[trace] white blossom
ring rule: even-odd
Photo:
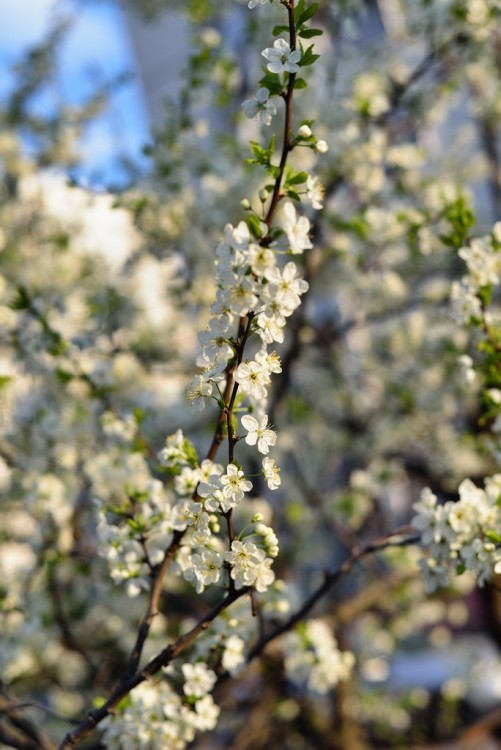
[[[260,400],[266,397],[267,393],[266,387],[271,382],[269,372],[263,365],[256,361],[251,361],[247,363],[241,363],[237,368],[234,375],[236,382],[238,382],[244,392],[256,400]]]
[[[226,500],[229,507],[234,507],[237,503],[243,499],[245,492],[252,490],[252,483],[245,479],[244,472],[233,464],[229,464],[227,468],[227,472],[221,476],[220,480],[222,488],[223,495]]]
[[[183,686],[183,690],[186,695],[199,698],[210,692],[215,684],[217,677],[215,673],[208,668],[206,664],[202,662],[195,663],[197,664],[184,663],[181,668],[185,681]]]
[[[287,202],[284,206],[283,210],[284,218],[282,221],[282,226],[287,236],[290,252],[294,254],[300,254],[306,249],[311,249],[313,246],[308,235],[310,228],[310,223],[307,217],[303,216],[298,217],[294,206],[291,202]]]
[[[270,490],[274,490],[278,488],[281,484],[280,471],[279,467],[276,465],[275,460],[268,457],[263,459],[262,466],[265,479]]]
[[[309,174],[306,183],[307,193],[306,191],[307,197],[310,201],[313,208],[318,210],[323,207],[324,191],[324,186],[320,182],[317,177],[313,177]]]
[[[192,555],[190,562],[183,571],[183,577],[187,580],[195,583],[196,592],[199,594],[203,592],[206,587],[219,582],[223,563],[223,558],[221,554],[209,549],[202,549],[201,553],[196,553]]]
[[[198,411],[205,408],[205,399],[212,394],[212,385],[201,375],[197,375],[187,388],[186,393],[187,398],[191,403],[194,410]]]
[[[235,582],[236,588],[241,588],[245,586],[254,586],[258,592],[264,592],[274,580],[274,573],[271,571],[272,559],[267,557],[263,549],[251,542],[243,542],[239,540],[233,540],[230,551],[226,553],[226,560],[231,564],[231,577]]]
[[[269,91],[266,87],[262,87],[257,90],[255,98],[246,100],[242,104],[242,108],[246,117],[251,118],[257,117],[258,120],[265,125],[270,125],[273,117],[277,112],[276,105],[269,101]]]
[[[242,425],[248,432],[245,441],[248,445],[257,445],[260,453],[269,454],[269,447],[276,445],[276,433],[272,430],[268,428],[268,417],[264,416],[259,422],[251,415],[247,415],[242,416],[241,421]]]
[[[278,268],[268,270],[265,275],[269,283],[267,292],[275,301],[283,312],[288,311],[292,311],[300,305],[300,295],[306,292],[308,288],[308,283],[298,276],[298,270],[294,262],[289,261],[281,272]]]
[[[355,660],[354,655],[348,651],[341,652],[336,640],[326,623],[318,619],[312,619],[307,622],[302,633],[295,631],[286,635],[284,639],[285,667],[288,679],[300,686],[306,685],[308,689],[315,693],[326,694],[339,683],[348,679],[352,671]]]
[[[413,506],[416,514],[412,521],[413,526],[420,532],[422,545],[425,555],[420,564],[427,591],[433,591],[440,586],[447,585],[452,574],[463,569],[471,571],[476,578],[479,585],[483,585],[492,575],[498,565],[501,553],[490,537],[490,533],[497,533],[501,525],[501,510],[498,503],[500,493],[501,475],[496,475],[485,480],[485,489],[479,488],[468,479],[464,480],[459,487],[459,500],[455,502],[448,501],[442,505],[438,504],[437,497],[428,489],[423,490],[420,500]]]
[[[272,48],[266,48],[262,53],[263,57],[268,61],[267,68],[270,72],[279,74],[283,72],[296,73],[300,70],[298,63],[301,57],[299,49],[291,50],[289,43],[281,37],[275,40]]]
[[[245,643],[242,638],[236,635],[230,635],[226,642],[222,660],[222,666],[233,676],[235,676],[239,669],[245,662],[244,650],[245,648]]]

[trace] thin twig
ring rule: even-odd
[[[376,540],[353,552],[337,570],[325,572],[322,584],[308,597],[300,608],[285,622],[275,628],[258,640],[249,652],[247,662],[251,661],[262,653],[265,647],[272,641],[291,629],[300,622],[306,618],[314,607],[331,589],[341,578],[352,570],[358,562],[368,555],[379,552],[391,547],[405,546],[419,542],[420,534],[413,534],[402,537],[402,534],[409,534],[409,526],[380,539]]]

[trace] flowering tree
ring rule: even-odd
[[[501,573],[499,441],[501,421],[499,164],[496,135],[499,2],[492,0],[438,2],[380,3],[387,40],[360,55],[365,23],[358,2],[251,1],[245,12],[240,58],[225,45],[215,23],[236,4],[229,2],[187,4],[198,42],[189,60],[182,100],[149,149],[155,167],[148,187],[131,186],[112,203],[39,173],[39,165],[71,163],[70,135],[96,105],[58,114],[51,127],[31,114],[30,97],[44,79],[21,66],[20,86],[1,112],[4,121],[37,135],[35,157],[28,158],[12,129],[2,139],[2,387],[4,428],[0,446],[2,487],[0,744],[16,748],[108,747],[117,749],[207,747],[373,747],[437,741],[463,730],[468,679],[431,690],[416,681],[390,679],[390,661],[414,644],[443,641],[469,618],[462,597]],[[227,120],[239,98],[242,117],[220,141],[208,134],[202,108],[216,100]],[[482,177],[494,208],[475,221],[471,186]],[[47,72],[50,44],[37,52]],[[459,110],[465,127],[455,131],[454,116]]]

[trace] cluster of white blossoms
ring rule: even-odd
[[[468,273],[458,282],[454,282],[451,289],[451,297],[455,319],[460,324],[468,325],[472,321],[480,321],[483,315],[480,291],[484,288],[499,284],[501,280],[501,222],[497,222],[494,226],[490,235],[474,239],[466,246],[459,250],[459,255],[467,264]]]
[[[491,578],[493,574],[501,572],[501,536],[499,532],[501,525],[501,473],[485,479],[485,489],[475,486],[471,480],[465,479],[459,487],[459,500],[455,502],[449,501],[443,504],[438,504],[437,497],[427,488],[423,490],[420,500],[413,506],[416,513],[411,522],[421,536],[421,544],[425,554],[420,563],[426,590],[431,592],[442,586],[447,586],[453,574],[460,574],[467,570],[475,576],[478,584],[482,585]]]
[[[272,73],[280,74],[283,73],[297,73],[299,70],[299,63],[301,55],[300,51],[296,49],[292,50],[288,42],[282,38],[279,38],[274,41],[273,47],[264,49],[261,54],[267,61],[267,69]],[[242,108],[246,116],[250,118],[257,118],[259,122],[266,125],[270,125],[272,120],[272,116],[277,113],[276,105],[271,101],[269,101],[270,91],[267,87],[261,87],[257,90],[255,98],[246,100],[242,103]],[[258,0],[251,0],[249,7],[254,7],[258,4]]]
[[[167,490],[159,480],[151,480],[148,484],[146,491],[136,498],[131,498],[130,506],[116,507],[113,512],[99,502],[97,531],[99,554],[108,561],[111,578],[117,583],[125,582],[127,594],[133,598],[149,588],[152,569],[161,562],[175,530],[184,531],[188,526],[186,503]]]
[[[340,682],[348,679],[350,675],[355,662],[355,658],[352,652],[339,650],[338,644],[329,627],[323,620],[313,619],[300,626],[293,632],[288,634],[284,639],[285,667],[288,679],[299,687],[306,686],[308,690],[320,694],[325,694]]]
[[[270,491],[281,486],[280,469],[269,453],[278,440],[265,411],[272,375],[281,372],[281,361],[273,346],[283,342],[286,320],[296,309],[308,287],[292,257],[312,248],[309,218],[298,214],[293,202],[280,200],[263,220],[245,199],[242,205],[249,214],[247,222],[226,226],[216,249],[215,274],[217,291],[207,328],[199,336],[201,351],[196,363],[200,370],[186,390],[194,410],[204,409],[208,399],[215,401],[227,425],[228,459],[224,465],[208,459],[199,462],[195,448],[180,430],[169,436],[157,457],[168,473],[168,484],[152,477],[132,492],[125,488],[118,504],[105,501],[100,507],[98,526],[101,554],[108,560],[113,580],[124,583],[131,597],[149,588],[168,552],[173,550],[172,571],[193,585],[198,595],[213,585],[227,591],[253,590],[259,594],[260,613],[276,617],[288,610],[281,582],[276,582],[272,565],[279,552],[278,537],[259,512],[242,528],[237,528],[233,512],[247,502],[254,486],[232,454],[239,439],[261,453],[261,473]],[[245,662],[248,645],[255,637],[255,622],[249,602],[241,599],[221,612],[194,645],[194,664],[184,663],[179,671],[170,665],[165,672],[176,681],[182,671],[184,699],[165,681],[148,681],[134,690],[121,714],[104,721],[106,745],[112,749],[161,748],[180,750],[194,737],[194,731],[214,729],[219,711],[209,695],[217,678],[204,662],[209,652],[220,651],[221,666],[234,676]],[[332,684],[332,673],[346,671],[349,659],[339,654],[333,640],[326,639],[313,624],[307,647],[319,662],[310,673],[312,685]],[[280,38],[262,52],[270,74],[289,76],[298,72],[302,52]],[[266,87],[259,88],[255,99],[243,102],[244,113],[268,125],[277,110]],[[321,153],[327,150],[325,142],[317,141],[308,124],[302,124],[290,146],[305,145]],[[304,197],[315,208],[322,208],[323,190],[317,179],[304,175]],[[113,425],[114,434],[129,436],[128,425]],[[331,675],[321,676],[323,658]],[[251,8],[267,0],[251,0]],[[252,338],[251,354],[245,349]],[[280,188],[282,173],[275,186]]]
[[[129,694],[128,704],[119,717],[109,716],[102,723],[106,747],[112,750],[155,750],[159,748],[166,750],[182,750],[194,739],[196,731],[209,731],[215,728],[220,711],[209,694],[216,681],[216,675],[203,664],[182,664],[182,671],[184,679],[183,691],[189,702],[183,700],[166,680],[155,680],[142,683]]]
[[[212,317],[206,330],[199,335],[202,351],[197,363],[202,369],[189,386],[187,394],[195,409],[203,408],[208,397],[220,398],[218,384],[222,381],[228,364],[236,355],[237,340],[233,337],[239,319],[247,316],[254,332],[261,338],[262,346],[252,359],[241,362],[236,369],[235,378],[242,390],[251,400],[258,401],[266,398],[272,374],[281,371],[280,359],[276,353],[267,349],[270,344],[283,342],[285,321],[300,304],[300,298],[308,289],[308,283],[300,277],[296,264],[289,260],[282,269],[277,262],[278,253],[288,252],[298,254],[311,247],[309,236],[310,223],[306,216],[298,216],[292,202],[284,205],[280,239],[266,242],[267,226],[261,221],[259,228],[262,236],[258,239],[252,235],[247,224],[242,221],[237,227],[227,224],[223,238],[216,249],[216,278],[218,289],[216,300],[212,307]]]

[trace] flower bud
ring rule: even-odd
[[[265,516],[261,513],[255,513],[253,517],[252,516],[252,521],[253,523],[257,523],[263,521],[264,517]]]
[[[241,200],[241,207],[245,210],[249,210],[251,206],[250,201],[246,198],[245,198]]]
[[[266,536],[269,532],[270,531],[269,527],[262,523],[257,523],[255,527],[255,533],[261,536]]]
[[[258,192],[259,200],[263,203],[267,200],[268,194],[266,190],[262,189]]]
[[[298,135],[304,138],[308,138],[312,135],[312,131],[308,125],[304,124],[298,130]]]
[[[315,145],[315,148],[317,152],[323,154],[327,152],[329,148],[328,145],[325,140],[318,140]]]

